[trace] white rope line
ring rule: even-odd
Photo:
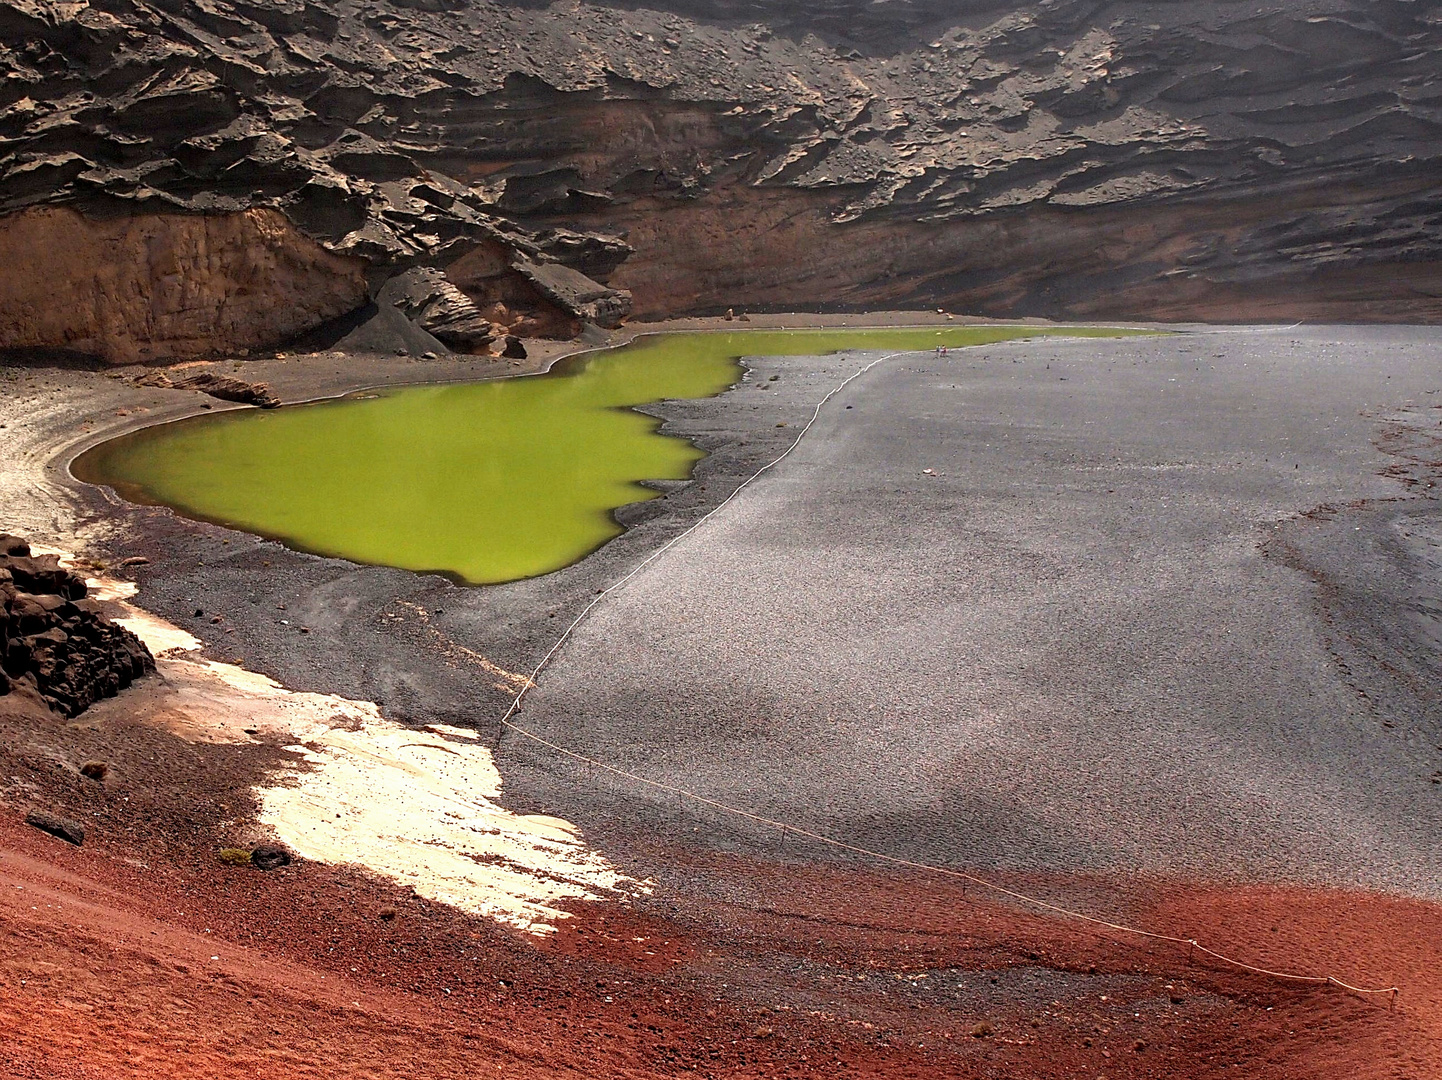
[[[634,579],[645,568],[720,512],[743,491],[762,475],[776,466],[793,452],[818,419],[823,407],[837,394],[853,381],[883,362],[906,353],[894,352],[876,358],[848,376],[820,400],[807,423],[782,453],[747,478],[715,507],[639,563],[625,575],[592,598],[575,619],[563,632],[537,665],[499,722],[509,726],[508,721],[519,709],[526,694],[556,654],[593,609],[610,594]]]
[[[1300,321],[1289,326],[1251,327],[1228,329],[1187,330],[1180,332],[1189,337],[1197,336],[1246,334],[1255,335],[1275,333],[1283,333],[1295,330],[1304,325],[1304,321]]]
[[[962,881],[963,885],[972,884],[1053,914],[1142,938],[1179,945],[1245,971],[1284,980],[1336,986],[1359,995],[1390,994],[1394,1006],[1400,987],[1362,988],[1330,975],[1306,975],[1274,970],[1249,964],[1202,945],[1197,939],[1154,932],[1093,916],[1011,889],[977,875],[872,850],[714,800],[692,791],[636,774],[558,744],[512,722],[529,690],[573,633],[601,601],[636,577],[641,571],[720,512],[747,487],[790,455],[817,421],[824,406],[853,381],[885,361],[908,353],[904,350],[877,357],[846,377],[817,403],[812,416],[784,451],[743,481],[723,501],[592,598],[541,659],[499,720],[501,730],[508,729],[539,745],[594,768],[743,819],[774,828],[843,851],[898,866],[927,872]]]

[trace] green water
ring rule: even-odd
[[[545,375],[484,382],[387,390],[271,411],[245,410],[205,416],[137,431],[98,446],[77,459],[71,469],[80,480],[110,485],[131,501],[172,506],[182,513],[281,540],[296,549],[367,563],[443,573],[470,584],[503,582],[538,575],[571,564],[621,532],[612,511],[659,494],[639,481],[687,479],[702,453],[685,440],[658,434],[659,422],[628,407],[667,399],[708,397],[720,393],[739,378],[741,355],[819,355],[843,349],[904,350],[981,344],[1047,333],[1022,326],[933,329],[702,333],[649,336],[626,348],[576,357]],[[1066,328],[1067,336],[1114,336],[1128,331]]]

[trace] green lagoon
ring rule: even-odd
[[[740,356],[819,355],[847,349],[899,351],[977,345],[1049,333],[1068,336],[1117,336],[1135,332],[1090,328],[972,327],[949,328],[658,334],[623,348],[574,356],[544,375],[480,382],[383,390],[270,411],[247,409],[199,417],[137,431],[88,450],[71,465],[77,479],[110,486],[130,501],[170,506],[183,514],[273,538],[297,549],[359,562],[442,573],[468,584],[499,583],[543,574],[571,564],[622,532],[613,515],[622,505],[658,496],[644,480],[683,480],[703,454],[686,440],[659,434],[659,422],[630,408],[667,399],[702,398],[721,393],[741,376]]]

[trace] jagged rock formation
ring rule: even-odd
[[[3,665],[0,669],[0,696],[25,689],[37,695],[49,708],[73,718],[101,698],[114,695],[156,666],[148,649],[133,633],[103,617],[99,603],[86,598],[87,586],[81,577],[61,567],[57,556],[32,556],[28,544],[16,537],[0,533],[0,638],[4,643]]]
[[[463,292],[437,268],[417,267],[396,276],[381,290],[378,300],[401,309],[406,316],[445,345],[466,352],[483,352],[501,335],[497,326],[487,319],[473,299]]]
[[[256,406],[262,408],[276,408],[282,403],[273,393],[269,384],[264,382],[249,382],[229,376],[206,372],[174,380],[165,371],[151,371],[134,380],[136,385],[170,389],[189,389],[198,391],[221,400]]]
[[[277,210],[339,261],[333,272],[353,291],[354,259],[365,264],[372,296],[388,276],[417,265],[442,270],[485,320],[510,333],[572,333],[591,320],[730,308],[937,303],[1004,314],[1436,318],[1442,293],[1442,203],[1435,177],[1442,151],[1442,13],[1417,0],[1297,0],[1281,3],[937,0],[723,0],[655,0],[657,7],[445,0],[2,0],[0,34],[8,75],[0,102],[0,213],[65,203],[94,218]],[[339,286],[309,285],[286,289],[315,321]],[[160,320],[149,340],[178,354],[194,347]],[[35,334],[0,340],[19,344],[63,329],[34,320]],[[236,276],[217,258],[197,273]],[[279,325],[249,335],[257,344],[280,336]],[[0,297],[16,283],[0,268]]]

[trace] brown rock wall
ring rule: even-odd
[[[1371,186],[1314,185],[1286,193],[1098,208],[1039,208],[933,223],[870,219],[837,226],[832,216],[838,197],[786,189],[734,188],[685,204],[643,203],[620,219],[638,253],[620,266],[609,283],[633,292],[636,317],[658,319],[678,311],[795,310],[817,305],[858,310],[927,304],[1002,317],[1234,321],[1442,321],[1442,259],[1372,259],[1338,241],[1331,261],[1316,260],[1310,249],[1288,254],[1287,231],[1314,229],[1323,214],[1359,221],[1383,217],[1410,193],[1425,194],[1429,180],[1417,176]]]
[[[96,220],[64,207],[32,208],[0,219],[0,348],[59,348],[97,357],[108,363],[132,363],[164,357],[184,357],[274,346],[366,302],[365,261],[332,253],[298,231],[282,214],[265,208],[220,215],[149,214]]]

